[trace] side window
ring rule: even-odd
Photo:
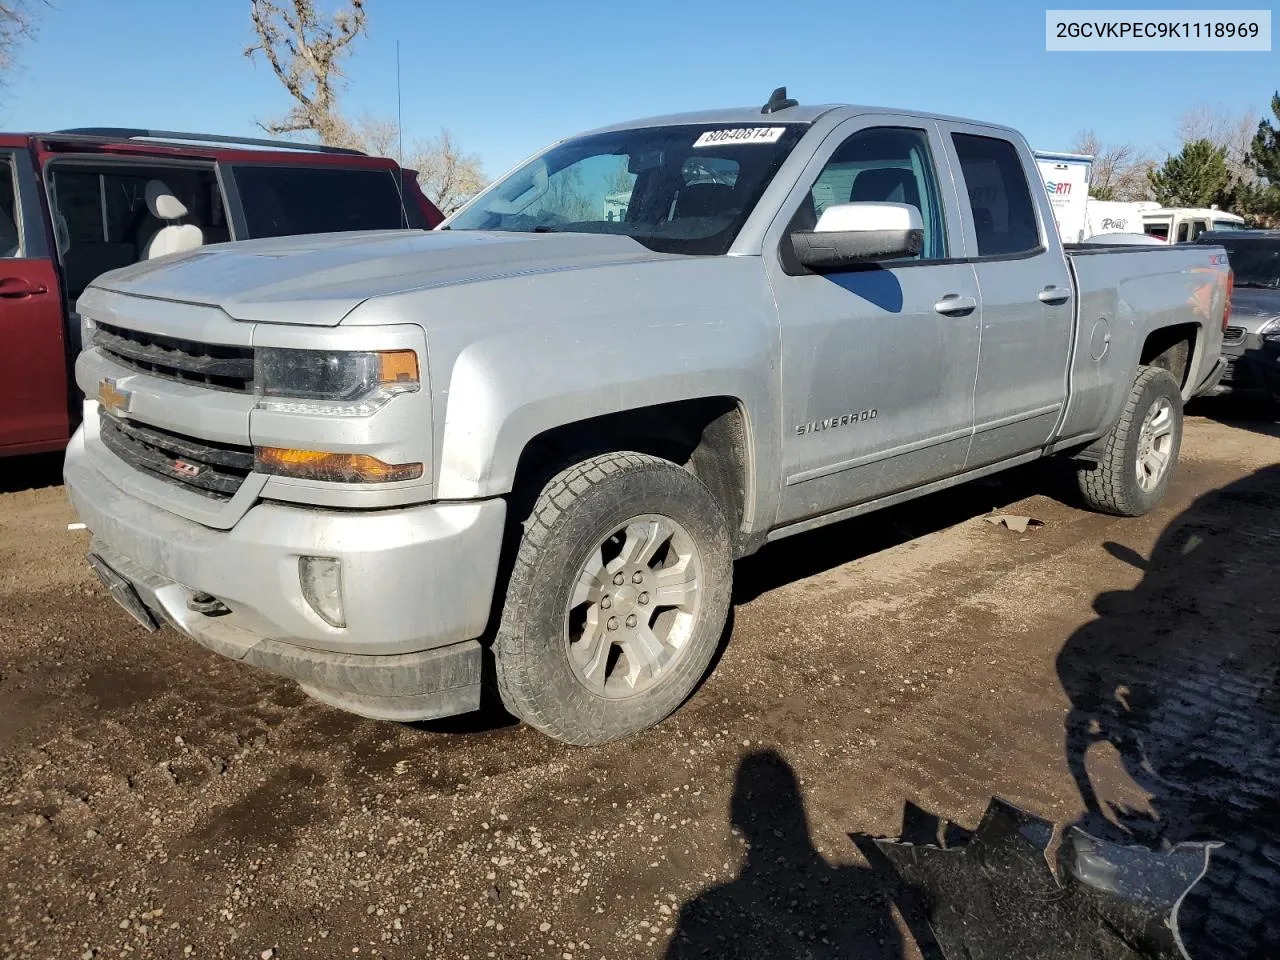
[[[853,134],[841,144],[821,171],[793,223],[795,229],[812,229],[824,210],[831,205],[852,202],[890,202],[910,204],[920,211],[924,232],[922,251],[915,259],[939,259],[947,257],[945,227],[927,135],[924,130],[884,127],[866,129]]]
[[[1182,221],[1177,225],[1176,242],[1180,243],[1187,242],[1189,238],[1189,231],[1191,224],[1187,221]]]
[[[21,254],[21,237],[19,227],[19,218],[13,166],[9,155],[0,153],[0,258],[18,258]]]
[[[1202,220],[1197,220],[1192,223],[1191,239],[1195,239],[1206,229],[1207,225],[1206,221]]]
[[[365,170],[348,168],[304,167],[262,164],[233,167],[250,238],[404,228],[406,221],[396,174],[388,170]]]
[[[1169,236],[1169,226],[1168,222],[1158,223],[1149,223],[1144,226],[1144,232],[1148,235],[1167,241]]]
[[[1025,173],[1013,143],[1002,139],[954,133],[953,141],[959,160],[977,237],[978,256],[1010,256],[1039,250],[1041,243],[1034,208]]]

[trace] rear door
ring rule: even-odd
[[[964,227],[981,296],[981,353],[974,397],[974,433],[965,468],[972,469],[1029,452],[1049,442],[1067,398],[1067,372],[1073,328],[1072,281],[1057,236],[1046,193],[1029,188],[1036,169],[1029,151],[997,131],[955,121],[942,124],[957,180],[965,222]]]
[[[63,308],[32,162],[25,138],[0,136],[0,455],[58,448],[68,438],[70,425]]]

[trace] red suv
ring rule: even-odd
[[[270,236],[387,229],[430,229],[444,216],[421,192],[413,171],[402,170],[394,161],[336,147],[186,133],[93,127],[42,134],[0,134],[0,456],[60,450],[77,423],[79,405],[69,373],[79,348],[80,324],[74,306],[80,294],[97,275],[135,262],[215,243]]]

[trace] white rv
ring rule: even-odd
[[[1090,197],[1087,202],[1086,211],[1085,239],[1107,234],[1124,233],[1144,233],[1143,217],[1146,213],[1159,210],[1160,204],[1149,201],[1104,201]]]

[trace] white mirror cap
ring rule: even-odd
[[[924,230],[920,212],[914,205],[888,202],[852,202],[829,206],[822,213],[815,228],[816,233],[843,232],[864,232]]]

